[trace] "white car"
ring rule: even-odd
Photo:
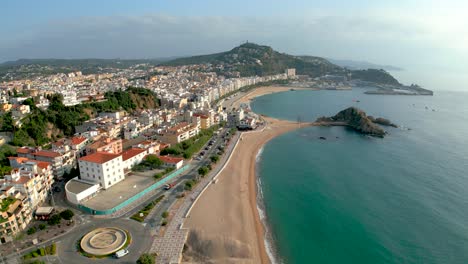
[[[121,258],[130,253],[129,252],[127,249],[122,249],[118,251],[114,254],[115,258]]]

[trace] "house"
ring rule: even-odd
[[[163,162],[165,167],[168,167],[176,169],[180,169],[183,165],[184,160],[185,159],[181,158],[166,156],[159,156],[160,160]]]

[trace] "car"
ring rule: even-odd
[[[114,257],[117,258],[121,258],[126,255],[130,253],[129,252],[127,249],[122,249],[114,253]]]

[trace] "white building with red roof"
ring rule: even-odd
[[[107,189],[124,179],[124,165],[122,157],[122,154],[116,154],[104,152],[97,152],[80,158],[79,161],[80,179],[88,182],[100,184],[101,188]]]
[[[146,155],[148,154],[146,149],[138,148],[132,148],[122,153],[122,157],[124,169],[129,170],[134,166],[142,162]]]
[[[166,156],[161,156],[159,157],[162,162],[164,162],[164,166],[169,167],[171,167],[177,169],[181,168],[183,165],[184,160],[185,159],[181,158]]]
[[[47,162],[51,164],[53,173],[56,178],[61,178],[65,172],[70,171],[75,161],[74,157],[70,151],[62,153],[55,151],[44,150],[28,147],[24,147],[17,149],[17,153],[18,157],[22,157],[34,160]]]

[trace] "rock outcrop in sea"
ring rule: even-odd
[[[350,107],[341,111],[333,117],[322,117],[318,118],[316,122],[321,123],[325,125],[344,125],[349,127],[353,129],[362,134],[378,137],[385,137],[386,131],[378,125],[398,127],[390,121],[386,119],[382,118],[375,118],[367,115],[364,111],[354,107]]]

